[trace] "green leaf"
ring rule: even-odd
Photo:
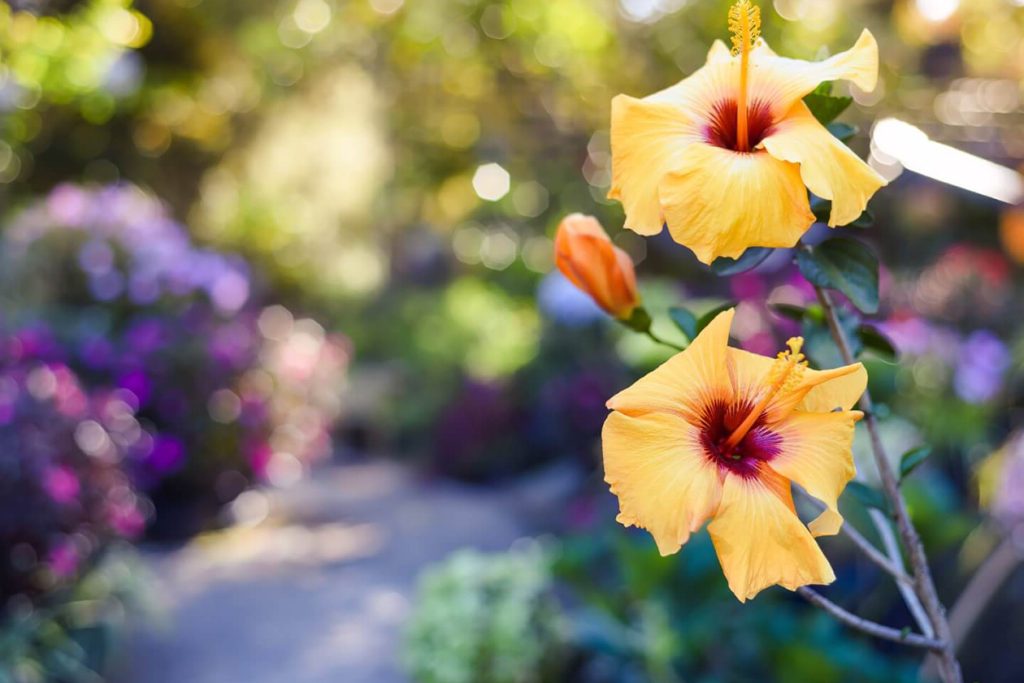
[[[822,92],[820,87],[813,92],[804,97],[804,101],[815,117],[823,126],[831,123],[849,107],[853,100],[851,97],[830,95],[831,89],[828,93]]]
[[[873,252],[860,242],[846,238],[833,238],[811,249],[798,251],[797,262],[801,272],[807,280],[818,287],[834,289],[844,293],[856,307],[864,313],[871,314],[877,312],[879,305],[879,264]]]
[[[864,506],[870,508],[878,509],[888,514],[889,508],[887,501],[881,492],[876,489],[858,481],[852,481],[847,485],[846,490]]]
[[[832,205],[831,201],[814,196],[810,202],[811,209],[817,222],[828,223],[832,209]],[[874,215],[866,209],[859,217],[847,225],[851,227],[862,228],[867,228],[873,226],[875,222]]]
[[[798,322],[802,321],[807,312],[805,308],[796,305],[783,303],[769,304],[769,308],[775,313],[781,317],[789,319]]]
[[[698,321],[695,315],[687,309],[680,307],[674,307],[669,309],[669,315],[672,321],[687,338],[690,341],[696,338]]]
[[[696,334],[699,335],[719,314],[728,309],[733,308],[738,304],[734,301],[730,301],[719,306],[713,308],[698,319],[696,329]]]
[[[847,225],[858,228],[867,228],[872,227],[875,223],[875,218],[873,213],[869,210],[865,210],[859,217]]]
[[[859,128],[855,125],[839,122],[831,122],[826,127],[831,134],[842,142],[846,143],[859,133]]]
[[[817,222],[827,223],[829,219],[832,208],[832,202],[813,195],[810,201],[810,206]]]
[[[905,478],[931,455],[933,449],[928,445],[921,445],[910,450],[902,455],[900,465],[900,480]]]
[[[881,357],[894,361],[898,359],[899,353],[892,341],[874,326],[869,324],[862,324],[859,329],[858,332],[865,349],[871,350]]]
[[[722,257],[715,260],[711,265],[712,272],[720,276],[733,276],[751,270],[761,264],[775,251],[771,248],[761,247],[750,247],[737,259]]]

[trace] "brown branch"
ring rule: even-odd
[[[805,586],[797,589],[798,593],[811,603],[827,612],[845,625],[875,637],[914,647],[922,648],[934,651],[941,651],[945,648],[945,644],[938,640],[905,630],[900,630],[874,622],[858,616],[841,607],[815,591]]]
[[[905,572],[904,560],[897,540],[889,519],[880,511],[872,508],[868,513],[878,532],[888,555],[894,563]],[[910,612],[924,635],[928,637],[934,637],[935,633],[930,620],[915,591],[914,581],[908,576],[908,583],[897,583],[897,588]]]
[[[899,485],[882,442],[870,394],[866,389],[858,404],[863,412],[883,490],[891,505],[899,534],[909,559],[916,592],[943,647],[937,654],[940,658],[939,671],[944,683],[962,683],[962,674],[956,656],[949,624],[946,617],[944,608],[938,597],[923,545],[910,519],[905,502],[899,490]],[[815,290],[826,317],[830,331],[845,363],[852,365],[855,361],[845,334],[839,323],[835,307],[827,291],[814,284]]]
[[[848,521],[844,520],[839,530],[850,539],[853,543],[868,559],[894,578],[900,584],[912,585],[913,581],[903,568],[899,567]],[[804,497],[820,511],[826,509],[825,505],[805,492]]]

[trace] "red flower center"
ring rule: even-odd
[[[726,444],[727,439],[743,421],[754,406],[750,401],[731,403],[721,399],[707,405],[700,419],[700,439],[706,456],[718,465],[744,477],[752,477],[757,474],[760,463],[769,461],[779,454],[781,447],[781,437],[763,424],[764,417],[760,416],[743,438],[735,447],[729,448]]]
[[[746,153],[751,151],[766,137],[771,134],[774,125],[770,105],[762,100],[755,101],[748,108],[748,133],[749,145],[747,149],[740,149],[738,144],[737,123],[737,103],[735,99],[718,101],[713,107],[710,118],[704,130],[705,139],[709,144],[733,151]]]

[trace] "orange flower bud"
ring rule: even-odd
[[[634,266],[629,256],[621,249],[613,245],[604,229],[594,217],[575,213],[564,218],[558,228],[555,241],[556,263],[560,271],[577,287],[592,297],[597,304],[611,315],[623,320],[629,319],[640,300],[637,288]]]

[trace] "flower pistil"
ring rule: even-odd
[[[739,90],[737,100],[736,124],[737,128],[737,151],[750,152],[748,120],[748,105],[747,98],[749,78],[750,53],[760,40],[760,8],[747,0],[738,0],[729,10],[729,28],[732,34],[732,55],[741,57]]]

